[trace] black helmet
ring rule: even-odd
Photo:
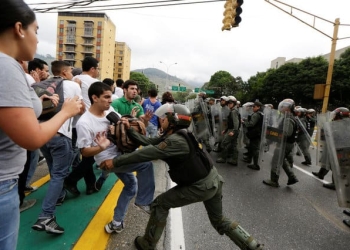
[[[170,125],[173,127],[178,128],[187,128],[190,126],[192,119],[191,114],[188,108],[185,106],[181,104],[171,104],[167,103],[158,108],[154,114],[160,118],[164,118],[167,117]]]
[[[342,107],[338,107],[340,108],[336,108],[333,112],[332,110],[331,115],[332,120],[338,120],[346,118],[349,118],[350,113],[348,108]]]
[[[295,103],[294,100],[290,99],[285,99],[279,103],[278,110],[281,112],[288,111],[293,112],[295,107]],[[289,110],[284,110],[287,108]]]

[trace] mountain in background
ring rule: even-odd
[[[188,89],[195,90],[193,89],[204,85],[199,83],[191,81],[191,82],[187,81],[187,82],[175,76],[170,75],[163,71],[156,68],[148,68],[144,69],[136,69],[131,71],[142,73],[152,82],[156,85],[158,85],[158,88],[164,88],[168,80],[168,86],[171,90],[171,86],[181,86],[185,86],[187,90]]]

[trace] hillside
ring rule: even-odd
[[[160,89],[164,88],[167,81],[168,81],[168,87],[175,86],[185,86],[187,91],[188,89],[192,90],[196,87],[186,82],[181,79],[174,76],[169,75],[165,72],[161,70],[154,68],[148,68],[144,69],[140,69],[132,70],[133,71],[142,73],[149,78],[150,81],[159,86]]]

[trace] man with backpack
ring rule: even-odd
[[[99,167],[119,173],[130,171],[129,164],[159,159],[165,161],[169,166],[169,174],[171,178],[177,185],[157,197],[151,204],[151,215],[143,237],[139,236],[135,238],[135,245],[138,250],[148,250],[155,249],[166,225],[168,215],[171,208],[181,207],[198,202],[203,202],[208,213],[209,218],[213,226],[221,235],[226,234],[236,245],[242,249],[263,249],[263,245],[260,244],[241,227],[237,222],[233,222],[223,216],[222,209],[222,187],[224,182],[214,166],[211,158],[207,151],[202,149],[202,146],[187,129],[190,126],[192,119],[190,111],[184,105],[178,104],[164,104],[154,113],[160,120],[161,126],[164,132],[162,137],[148,138],[136,132],[131,128],[128,120],[123,118],[122,121],[128,129],[127,130],[128,135],[143,146],[139,150],[104,161]],[[103,147],[109,143],[108,138],[100,138],[98,143]]]
[[[55,210],[56,204],[62,204],[67,192],[63,188],[64,179],[68,174],[73,157],[71,137],[72,139],[72,118],[66,121],[60,128],[55,136],[42,146],[41,150],[47,162],[50,175],[50,183],[49,181],[47,192],[42,203],[42,208],[40,213],[36,222],[32,227],[34,230],[43,231],[54,234],[63,234],[65,230],[56,223]],[[54,77],[42,82],[38,83],[41,87],[45,85],[47,86],[46,92],[51,93],[53,92],[58,94],[60,99],[59,102],[61,103],[68,98],[75,98],[78,96],[82,100],[81,90],[78,84],[72,81],[71,65],[67,62],[63,61],[53,61],[51,64],[51,69]],[[39,120],[45,120],[60,110],[60,103],[54,110],[39,117]],[[85,108],[83,104],[81,111],[81,115],[84,112]],[[32,88],[36,89],[35,83]]]

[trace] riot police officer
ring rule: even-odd
[[[246,134],[250,141],[248,145],[248,151],[245,158],[244,159],[246,162],[251,163],[251,162],[253,158],[253,164],[251,164],[247,165],[247,167],[252,169],[255,170],[260,170],[260,166],[258,165],[259,153],[259,149],[261,138],[262,127],[263,119],[263,114],[261,110],[262,104],[263,103],[256,101],[258,102],[254,102],[253,107],[253,114],[249,115],[247,119],[243,119],[243,124],[247,129],[248,130]]]
[[[324,179],[325,175],[329,172],[330,169],[329,162],[327,162],[327,155],[328,151],[326,146],[321,156],[321,167],[319,171],[320,172],[312,172],[313,175],[320,179]],[[335,110],[331,112],[331,120],[334,121],[349,118],[350,113],[348,108],[342,107],[340,107],[335,109]],[[332,175],[332,182],[330,183],[325,183],[324,182],[323,187],[330,189],[335,190],[335,186],[334,181]]]
[[[263,245],[260,244],[241,227],[236,223],[224,217],[222,211],[222,187],[224,182],[222,177],[218,173],[212,162],[210,155],[203,151],[193,135],[187,131],[192,119],[190,111],[184,105],[176,104],[165,104],[155,111],[155,115],[159,117],[162,128],[164,132],[162,136],[157,138],[148,138],[138,133],[131,128],[127,119],[121,119],[127,128],[127,132],[130,137],[144,146],[138,150],[131,153],[122,155],[110,160],[103,162],[99,167],[111,170],[115,172],[128,171],[128,164],[158,159],[164,160],[169,166],[169,174],[171,178],[177,185],[157,197],[151,204],[151,215],[144,236],[138,236],[135,240],[135,245],[138,250],[147,250],[156,249],[156,245],[160,238],[165,227],[170,208],[180,207],[197,202],[203,202],[208,213],[210,221],[213,226],[221,235],[226,234],[236,245],[242,249],[263,249]],[[102,138],[98,143],[105,143],[106,139]]]
[[[236,106],[236,98],[233,96],[228,96],[227,104],[230,111],[227,117],[227,127],[222,133],[224,136],[221,145],[222,150],[219,154],[219,158],[215,161],[218,163],[224,163],[226,162],[234,166],[237,166],[238,152],[237,143],[239,132],[241,122],[240,115],[238,109],[234,106]]]
[[[283,155],[282,167],[288,177],[287,185],[291,185],[296,183],[299,181],[296,177],[290,164],[293,162],[293,151],[295,140],[296,142],[298,127],[297,122],[293,116],[295,105],[294,101],[291,99],[285,99],[279,103],[278,109],[284,117],[280,122],[280,127],[283,131],[284,136],[286,136],[286,144],[284,148],[280,145],[276,145],[276,148],[273,157],[278,157],[278,152]],[[263,180],[264,184],[274,187],[279,187],[278,179],[279,180],[280,165],[275,163],[274,159],[272,162],[270,179]]]
[[[298,131],[298,137],[296,141],[296,142],[304,157],[305,161],[301,162],[301,164],[306,165],[311,165],[311,157],[309,149],[311,140],[307,130],[308,124],[306,119],[307,109],[303,108],[298,108],[297,110],[298,116],[300,123],[300,127],[302,126],[306,129],[301,129],[301,127]]]

